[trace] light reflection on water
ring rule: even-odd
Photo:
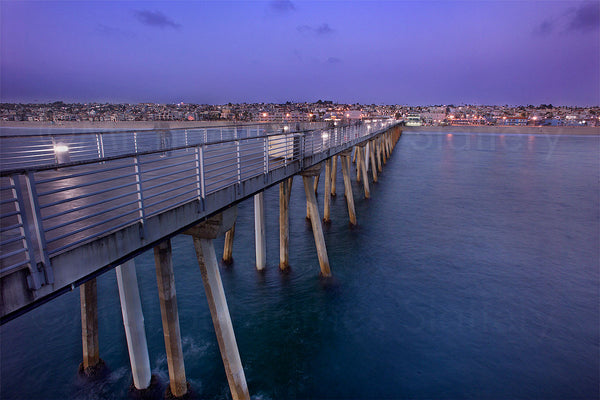
[[[598,396],[599,372],[599,209],[599,137],[405,133],[371,191],[372,199],[364,200],[361,186],[353,182],[359,226],[349,230],[344,195],[334,197],[330,225],[323,227],[334,279],[319,279],[319,268],[310,226],[306,221],[302,180],[295,178],[291,201],[290,252],[291,273],[278,272],[278,187],[266,192],[268,250],[266,272],[255,272],[252,201],[240,204],[232,266],[222,268],[221,273],[250,390],[255,399],[310,398],[593,398]],[[100,353],[110,368],[109,377],[97,382],[83,382],[75,375],[81,355],[78,291],[70,293],[0,328],[2,398],[125,399],[131,379],[114,272],[99,277]],[[186,373],[197,398],[227,398],[228,388],[190,237],[173,239],[174,263]],[[152,253],[136,258],[153,373],[164,387],[168,378]],[[223,238],[215,241],[218,256],[222,252]],[[341,171],[336,186],[343,188]]]

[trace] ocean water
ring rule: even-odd
[[[334,278],[322,280],[309,222],[305,220],[305,204],[301,179],[296,176],[291,196],[290,273],[283,274],[278,271],[278,186],[266,191],[267,229],[267,270],[259,274],[254,267],[253,212],[251,199],[239,205],[232,267],[222,266],[221,273],[250,392],[255,399],[589,399],[600,397],[600,299],[599,254],[600,136],[574,136],[405,133],[375,184],[371,183],[371,200],[364,199],[361,186],[353,182],[359,227],[349,228],[341,172],[337,180],[338,196],[333,199],[332,222],[323,228]],[[111,271],[98,278],[100,354],[110,370],[104,378],[90,381],[76,375],[81,358],[81,335],[78,289],[0,327],[0,399],[125,399],[132,381],[121,316],[115,274]],[[177,294],[186,371],[195,398],[224,399],[230,396],[190,236],[179,236],[172,240]],[[136,259],[152,369],[164,389],[168,376],[152,253],[147,252]],[[218,257],[222,252],[223,238],[215,241]],[[323,182],[318,199],[322,205]]]

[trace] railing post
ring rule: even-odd
[[[45,237],[45,233],[43,229],[41,212],[38,199],[33,172],[30,171],[24,176],[28,192],[28,196],[30,203],[30,209],[35,231],[39,256],[39,262],[37,257],[35,261],[36,262],[41,265],[45,273],[47,283],[54,283],[53,275],[47,251],[47,247]]]
[[[39,289],[42,285],[37,269],[35,254],[32,244],[31,236],[25,211],[25,206],[18,176],[17,177],[9,176],[10,184],[13,188],[12,191],[13,196],[17,201],[17,213],[18,222],[21,226],[19,230],[22,237],[22,244],[27,250],[27,256],[29,259],[29,266],[31,281],[29,284],[30,289]]]
[[[137,132],[135,132],[133,133],[134,145],[134,152],[137,153],[138,153],[138,149],[137,136]]]
[[[305,133],[302,133],[302,135],[300,137],[299,155],[300,159],[299,158],[300,169],[303,169],[304,167],[305,144]]]
[[[204,208],[204,200],[206,196],[205,180],[204,163],[204,159],[205,145],[202,145],[199,149],[200,174],[200,185],[201,189],[202,205],[203,210]]]
[[[235,141],[236,147],[236,154],[237,174],[237,178],[238,184],[241,183],[241,168],[240,147],[240,140],[239,142],[237,127],[235,127],[234,130],[234,138],[237,140]]]
[[[99,134],[97,133],[95,134],[97,150],[98,157],[99,159],[102,158],[100,144]]]
[[[145,216],[144,199],[143,195],[141,173],[139,163],[139,159],[138,155],[133,157],[134,162],[134,166],[136,185],[136,190],[138,202],[139,217],[141,221],[141,229],[140,234],[141,238],[145,238],[145,223],[146,221]]]
[[[202,201],[201,177],[201,168],[200,151],[201,147],[197,145],[194,149],[195,162],[196,174],[196,194],[199,202],[201,203]]]
[[[265,175],[269,173],[269,165],[268,146],[268,136],[264,136],[264,173]]]
[[[101,133],[99,133],[99,137],[100,149],[101,158],[103,158],[105,157],[105,153],[103,141],[103,134]]]

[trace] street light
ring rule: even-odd
[[[66,145],[59,143],[54,145],[54,150],[56,162],[59,164],[61,163],[65,163],[70,162],[69,147]]]

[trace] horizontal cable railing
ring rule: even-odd
[[[48,166],[53,164],[58,165],[115,157],[132,154],[160,151],[167,151],[176,148],[262,136],[275,133],[288,133],[295,129],[292,124],[284,125],[264,124],[254,125],[222,126],[199,128],[175,129],[161,129],[126,131],[108,131],[102,132],[8,135],[0,135],[0,169],[4,171],[15,169]],[[321,127],[322,123],[314,123],[315,127]]]
[[[4,170],[7,164],[2,160],[0,216],[0,277],[26,267],[35,278],[30,279],[31,289],[40,287],[38,265],[49,265],[50,258],[64,251],[136,223],[141,223],[141,235],[147,219],[193,201],[203,202],[206,196],[228,187],[293,164],[300,166],[306,158],[374,134],[391,125],[390,120],[374,123],[335,127],[324,130],[289,132],[283,129],[269,133],[261,126],[219,128],[211,133],[211,128],[154,132],[154,137],[148,137],[148,133],[128,132],[126,138],[118,133],[69,135],[67,139],[49,145],[36,137],[21,149],[14,147],[15,153],[38,152],[44,155],[33,159],[25,158],[17,165],[17,156],[11,154],[10,171]],[[50,159],[54,161],[48,166],[33,165]],[[55,153],[51,158],[46,152],[49,148]]]

